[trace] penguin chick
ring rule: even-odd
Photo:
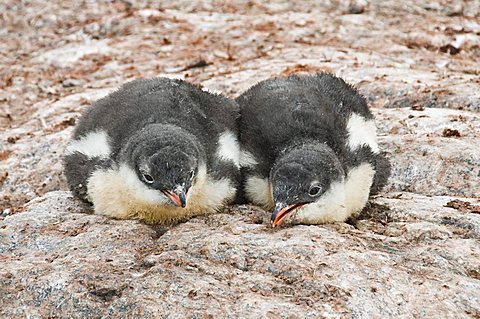
[[[273,211],[271,218],[273,226],[281,225],[288,217],[293,223],[315,224],[345,220],[361,211],[371,195],[377,193],[386,183],[390,173],[389,160],[380,152],[377,142],[374,120],[365,100],[353,87],[333,75],[321,73],[313,75],[297,75],[266,80],[255,85],[236,99],[241,109],[240,139],[241,147],[240,162],[244,183],[245,196],[248,201]]]
[[[208,93],[184,81],[163,78],[137,80],[128,83],[115,92],[96,102],[84,113],[75,129],[64,160],[65,176],[74,195],[83,200],[93,204],[95,213],[121,219],[140,219],[149,223],[168,223],[177,222],[196,215],[212,213],[220,209],[234,199],[240,179],[239,164],[239,145],[237,138],[238,105],[233,101],[222,96]]]

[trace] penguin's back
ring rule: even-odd
[[[117,154],[125,141],[137,131],[149,124],[159,123],[175,125],[199,137],[202,143],[207,145],[221,133],[228,130],[236,130],[236,121],[239,112],[237,104],[223,96],[205,92],[190,83],[177,79],[159,78],[135,80],[126,84],[116,91],[94,103],[84,114],[79,121],[73,136],[74,141],[99,132],[106,136],[111,146],[112,153]]]
[[[269,145],[288,145],[293,138],[310,139],[325,142],[334,148],[347,133],[348,120],[353,113],[361,119],[367,121],[373,118],[364,98],[352,87],[339,78],[329,74],[320,73],[312,76],[292,76],[267,80],[256,85],[236,99],[241,108],[242,120],[241,131],[243,135],[242,140],[249,141],[261,135],[264,139],[262,147]]]
[[[240,102],[248,100],[254,109],[264,108],[268,111],[274,110],[279,111],[286,108],[281,106],[290,105],[289,111],[296,111],[299,106],[309,106],[317,111],[339,114],[346,116],[352,112],[355,112],[366,118],[373,118],[365,99],[358,92],[354,87],[347,83],[342,79],[331,74],[323,73],[319,73],[312,75],[291,75],[287,77],[272,78],[258,83],[241,95],[237,100]]]
[[[365,143],[369,143],[376,148],[375,129],[372,115],[365,100],[353,87],[334,75],[320,73],[313,75],[294,75],[282,78],[270,79],[259,83],[248,90],[236,99],[240,106],[241,117],[240,132],[242,148],[247,158],[251,158],[258,163],[260,170],[266,172],[271,166],[280,152],[284,151],[286,147],[302,141],[314,141],[327,144],[338,154],[345,153],[345,145],[349,143],[350,135],[353,148]],[[368,127],[368,132],[364,133],[364,127]],[[358,139],[358,131],[362,132]]]

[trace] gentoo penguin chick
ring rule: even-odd
[[[297,75],[266,80],[255,85],[236,99],[241,109],[240,140],[241,147],[240,162],[244,183],[245,198],[251,202],[273,211],[271,218],[273,226],[280,225],[288,216],[293,223],[314,224],[337,221],[343,221],[362,210],[371,194],[377,193],[386,183],[390,173],[390,166],[388,161],[380,151],[377,143],[375,122],[365,100],[353,87],[333,75],[321,73],[313,75]]]
[[[169,223],[183,220],[191,216],[215,212],[234,199],[240,179],[239,162],[239,144],[237,138],[238,104],[226,97],[206,92],[184,81],[163,78],[137,80],[123,85],[119,90],[96,102],[84,113],[75,129],[64,160],[65,173],[70,187],[75,196],[93,204],[95,213],[121,219],[133,218],[152,223]]]

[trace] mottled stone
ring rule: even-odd
[[[170,317],[197,317],[276,318],[299,317],[303,318],[440,317],[467,318],[480,312],[480,244],[480,214],[460,213],[456,210],[445,206],[451,197],[429,197],[407,193],[398,193],[376,198],[373,204],[352,224],[334,224],[322,226],[289,226],[273,229],[267,223],[268,213],[250,206],[240,206],[230,212],[194,219],[158,233],[155,229],[135,221],[117,221],[81,212],[85,210],[68,192],[52,192],[27,204],[25,212],[6,217],[1,223],[0,234],[0,305],[0,317],[138,317],[147,318]],[[472,205],[479,205],[478,200],[470,199]]]
[[[479,121],[480,100],[478,59],[480,43],[479,0],[464,1],[460,4],[441,1],[336,1],[230,1],[224,3],[192,0],[123,2],[95,1],[29,1],[5,0],[0,2],[2,47],[0,73],[0,318],[459,318],[480,318],[480,204]],[[117,221],[89,214],[91,209],[71,197],[62,174],[61,158],[76,119],[90,103],[126,82],[139,77],[165,76],[182,78],[233,97],[254,84],[271,76],[322,71],[333,72],[356,86],[373,107],[382,148],[389,153],[393,168],[388,186],[355,221],[321,226],[288,226],[270,229],[268,213],[251,206],[237,206],[212,216],[197,218],[171,228],[151,227],[135,221]],[[190,68],[197,61],[205,61],[203,68]]]

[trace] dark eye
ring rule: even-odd
[[[154,180],[152,176],[148,174],[143,174],[143,178],[146,183],[151,184],[155,181]]]
[[[194,178],[195,174],[194,170],[191,170],[189,173],[189,179],[192,180]]]
[[[309,190],[309,196],[313,197],[319,194],[321,190],[321,187],[317,185],[312,186]]]

